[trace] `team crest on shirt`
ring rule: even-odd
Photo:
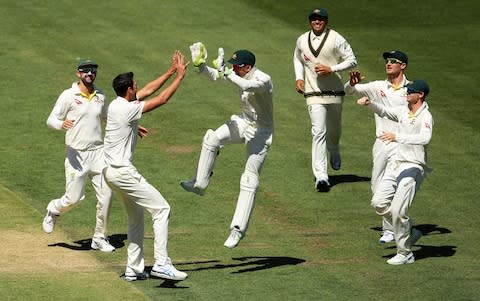
[[[74,102],[78,105],[80,105],[84,103],[80,100],[76,99],[74,99]]]
[[[381,89],[380,93],[382,97],[386,97],[386,95],[384,91],[382,90]]]

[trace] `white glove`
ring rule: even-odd
[[[197,42],[189,46],[191,53],[192,59],[194,67],[198,67],[206,62],[207,56],[208,56],[206,48],[202,42]]]
[[[244,133],[245,143],[246,143],[254,138],[256,133],[257,129],[254,125],[250,124],[249,124],[245,130]]]
[[[224,50],[221,46],[219,49],[218,47],[218,57],[212,62],[214,67],[216,68],[219,76],[220,77],[225,79],[227,76],[231,74],[232,70],[232,69],[227,67],[224,60]]]

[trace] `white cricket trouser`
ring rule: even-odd
[[[386,142],[382,141],[378,138],[376,138],[374,145],[372,149],[372,154],[373,162],[371,180],[371,187],[372,193],[374,193],[377,185],[381,180],[385,172],[387,164],[393,163],[394,157],[397,147],[397,142]],[[383,217],[382,220],[382,230],[387,231],[393,233],[393,227],[387,218]]]
[[[245,168],[240,181],[240,190],[235,211],[230,227],[232,229],[237,228],[245,235],[254,206],[256,193],[259,185],[259,175],[262,167],[267,157],[268,149],[272,142],[272,130],[268,128],[258,128],[253,139],[249,140],[246,144],[246,161]],[[242,124],[242,120],[236,119],[227,122],[214,131],[222,146],[234,143],[244,143],[244,138],[243,134],[245,126]]]
[[[397,253],[405,255],[411,252],[411,245],[409,239],[413,222],[409,215],[408,211],[417,192],[424,178],[424,170],[420,165],[404,162],[395,162],[392,164],[388,164],[384,176],[376,188],[372,201],[372,205],[375,209],[377,214],[385,217],[390,220],[393,227],[394,234],[397,247]]]
[[[65,162],[65,176],[66,180],[65,193],[61,198],[50,201],[46,210],[58,215],[66,212],[78,205],[85,197],[85,187],[88,176],[96,193],[97,202],[96,209],[96,224],[93,238],[105,238],[107,231],[107,224],[111,206],[112,192],[110,188],[104,180],[102,174],[102,170],[105,166],[103,151],[103,147],[92,150],[79,151],[67,146]]]
[[[311,122],[312,148],[312,170],[316,180],[328,180],[328,165],[327,150],[330,152],[339,152],[339,145],[342,129],[341,123],[342,115],[342,104],[312,104],[308,106],[308,111],[310,116]]]
[[[143,272],[145,267],[144,260],[144,248],[143,244],[144,236],[144,210],[147,210],[152,216],[154,236],[154,254],[155,262],[161,265],[165,264],[168,259],[167,247],[168,237],[168,227],[170,210],[170,206],[158,190],[148,183],[144,177],[133,166],[116,168],[109,165],[104,171],[105,178],[114,191],[118,192],[125,206],[128,216],[128,246],[127,250],[128,256],[127,266],[137,273]]]

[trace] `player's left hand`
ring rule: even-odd
[[[359,105],[366,106],[370,104],[370,99],[369,101],[368,97],[364,96],[364,97],[357,99],[357,104]]]
[[[220,78],[224,78],[224,79],[229,76],[232,72],[232,69],[227,67],[224,60],[224,50],[221,46],[219,49],[218,47],[218,55],[216,59],[212,62],[215,69],[216,67],[218,74]]]
[[[322,75],[327,75],[333,72],[330,66],[325,65],[321,64],[316,64],[314,68],[316,73]]]

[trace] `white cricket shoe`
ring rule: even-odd
[[[92,249],[102,251],[100,252],[105,252],[107,253],[115,251],[115,247],[114,247],[109,243],[108,239],[104,238],[93,238],[92,240],[91,247]]]
[[[188,277],[187,273],[180,271],[177,270],[169,260],[164,265],[160,265],[156,263],[155,264],[152,268],[151,272],[150,273],[151,276],[158,277],[164,279],[174,280],[179,281],[184,280]]]
[[[195,184],[196,180],[194,178],[193,180],[185,181],[181,181],[180,184],[182,187],[184,189],[189,192],[192,192],[200,196],[202,196],[205,194],[205,190],[195,186]]]
[[[227,239],[224,244],[224,246],[231,249],[234,248],[238,245],[240,241],[243,237],[242,232],[237,228],[235,228],[231,230],[231,233]]]
[[[415,259],[413,254],[411,251],[409,254],[405,255],[401,254],[397,254],[393,257],[391,259],[387,260],[387,263],[391,265],[398,265],[409,264],[414,263]]]
[[[42,225],[44,232],[49,234],[53,232],[56,220],[56,219],[60,216],[52,213],[53,212],[48,211],[47,212],[44,218]]]
[[[388,231],[384,231],[383,234],[379,240],[379,242],[383,244],[383,243],[387,243],[392,242],[395,240],[394,235],[392,232]]]
[[[137,273],[130,268],[128,266],[124,275],[124,279],[127,281],[131,281],[144,280],[148,279],[148,273],[144,272]]]

